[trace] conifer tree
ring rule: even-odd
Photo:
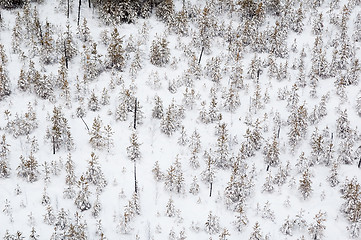
[[[136,131],[133,131],[130,137],[130,144],[127,148],[127,154],[129,159],[133,162],[139,161],[141,158],[141,153],[139,148],[141,144],[138,143],[138,136]]]
[[[219,132],[217,140],[217,146],[216,153],[217,155],[215,159],[215,164],[218,168],[222,168],[223,169],[227,168],[231,165],[228,146],[229,146],[229,139],[227,125],[223,123],[219,125],[219,129],[218,130]]]
[[[1,139],[0,144],[0,177],[3,178],[8,178],[10,175],[11,169],[8,160],[10,149],[9,150],[10,145],[6,142],[6,135],[4,134]]]
[[[301,180],[299,182],[299,189],[302,195],[305,200],[309,198],[313,190],[311,185],[312,183],[311,179],[309,178],[311,177],[308,169],[303,172],[303,176]]]
[[[339,138],[344,139],[348,137],[351,133],[350,123],[348,119],[348,116],[346,108],[344,111],[340,111],[340,114],[338,119],[337,120],[336,132],[336,136],[341,137]]]
[[[67,160],[65,164],[65,168],[66,172],[65,181],[66,186],[63,192],[63,194],[64,198],[69,199],[73,199],[75,196],[76,195],[74,187],[76,183],[76,177],[74,171],[75,167],[70,152],[67,157]]]
[[[205,225],[205,231],[210,234],[215,234],[219,232],[220,230],[219,217],[212,214],[212,211],[210,211],[206,222]]]
[[[53,111],[53,115],[51,118],[51,123],[52,121],[50,128],[47,129],[46,137],[51,141],[55,150],[59,150],[60,148],[64,148],[69,151],[73,149],[74,147],[73,139],[71,135],[70,128],[69,124],[68,126],[68,121],[63,114],[61,110],[62,109],[58,107],[58,108],[54,106]]]
[[[114,28],[111,34],[111,37],[109,45],[107,49],[107,54],[108,52],[107,59],[107,64],[108,68],[115,68],[116,70],[123,71],[125,66],[125,52],[123,48],[123,38],[119,36],[118,28]]]
[[[199,192],[199,186],[198,181],[196,176],[194,176],[190,187],[189,193],[194,194],[192,195],[197,195]]]
[[[300,107],[296,107],[292,110],[291,114],[288,119],[288,123],[290,127],[288,134],[289,139],[289,143],[291,147],[291,151],[294,151],[296,147],[300,141],[306,134],[308,125],[307,118],[307,110],[305,106],[303,105],[298,106]]]
[[[164,113],[163,106],[163,102],[161,98],[157,95],[154,97],[155,105],[152,111],[152,117],[158,119],[162,119],[163,117],[163,111]]]
[[[85,176],[84,178],[83,174],[80,178],[80,179],[77,184],[79,188],[78,194],[77,195],[75,199],[75,203],[78,208],[82,211],[83,211],[87,210],[91,208],[91,205],[89,201],[90,193],[90,192],[88,189],[88,183]]]
[[[235,227],[238,232],[242,232],[247,225],[248,225],[249,221],[247,217],[243,208],[242,207],[238,207],[240,208],[237,210],[236,220],[232,223],[234,223]]]
[[[150,61],[153,65],[157,66],[162,67],[169,63],[170,57],[170,50],[168,46],[169,42],[167,41],[166,37],[161,37],[157,36],[156,39],[153,40],[152,43],[150,50]]]
[[[40,174],[37,168],[38,168],[38,163],[34,156],[33,157],[32,152],[29,157],[26,159],[22,156],[20,156],[20,158],[21,162],[17,168],[18,174],[17,172],[18,177],[24,178],[27,181],[31,183],[32,183],[38,180]]]
[[[95,80],[100,74],[104,69],[103,64],[102,57],[103,56],[98,53],[97,44],[93,43],[89,46],[84,46],[84,50],[82,60],[82,64],[84,72],[84,81],[89,82]]]
[[[207,156],[205,160],[206,165],[206,169],[201,173],[202,179],[202,180],[210,185],[210,190],[209,195],[211,198],[212,192],[213,184],[215,177],[215,171],[214,166],[215,162],[210,155]]]
[[[11,91],[10,86],[10,81],[7,70],[6,69],[6,58],[5,54],[3,50],[3,47],[0,43],[0,100],[9,95],[10,95]]]
[[[164,214],[168,217],[174,217],[176,214],[176,212],[173,199],[171,198],[170,198],[167,203],[166,208],[166,214]]]
[[[104,134],[102,128],[102,122],[100,118],[100,116],[94,118],[92,128],[89,134],[90,134],[90,137],[89,142],[94,149],[103,149],[105,145],[104,138]]]
[[[98,155],[97,157],[93,151],[91,154],[91,158],[88,162],[88,167],[84,177],[87,182],[87,184],[93,184],[98,187],[98,188],[100,192],[106,187],[107,183],[107,182],[105,179],[105,177],[101,169],[101,167],[98,161]]]
[[[164,178],[164,174],[162,173],[160,169],[159,163],[160,162],[156,161],[152,170],[153,175],[156,181],[160,181]]]
[[[55,53],[56,53],[55,48],[55,43],[53,37],[53,28],[51,24],[47,21],[46,20],[45,27],[45,28],[42,35],[41,42],[41,47],[42,45],[41,52],[41,57],[42,63],[47,64],[45,65],[53,64],[57,59]]]
[[[170,24],[173,22],[174,14],[174,5],[173,0],[163,0],[165,1],[161,1],[156,10],[156,15],[158,19],[166,23]]]
[[[276,134],[274,134],[272,142],[267,143],[265,147],[264,146],[264,151],[263,151],[265,163],[270,166],[274,167],[278,165],[280,160],[279,155],[280,155],[279,151],[278,142],[276,136]]]
[[[312,239],[317,240],[319,240],[323,238],[326,227],[324,224],[325,220],[326,222],[325,213],[320,211],[314,216],[315,222],[311,224],[309,228],[308,227],[309,235],[310,233]]]

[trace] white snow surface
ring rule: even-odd
[[[93,149],[89,143],[89,134],[82,121],[74,115],[79,104],[75,98],[76,77],[82,78],[81,52],[83,43],[76,37],[77,15],[74,8],[69,21],[80,54],[70,61],[68,79],[73,97],[71,108],[66,108],[64,100],[60,98],[60,90],[55,90],[56,102],[41,99],[34,94],[21,92],[16,85],[24,62],[11,49],[11,37],[16,15],[22,9],[10,10],[1,10],[4,25],[0,28],[0,42],[4,47],[9,61],[7,67],[11,84],[12,94],[0,102],[0,135],[5,134],[11,150],[10,156],[11,176],[7,179],[0,179],[0,210],[4,209],[6,199],[11,202],[13,221],[4,213],[0,213],[0,237],[4,236],[7,230],[14,235],[19,230],[27,240],[33,225],[41,239],[50,239],[55,226],[45,224],[43,220],[47,208],[40,203],[45,186],[42,163],[56,161],[66,162],[68,152],[62,149],[53,155],[51,142],[45,138],[54,106],[60,107],[68,120],[76,148],[71,151],[77,179],[85,172],[91,152],[96,153],[108,184],[100,195],[102,209],[97,219],[91,215],[91,210],[81,212],[72,200],[62,198],[65,185],[65,167],[59,176],[52,176],[46,188],[55,214],[63,207],[72,219],[77,210],[86,222],[88,239],[101,239],[95,233],[97,220],[101,219],[106,239],[156,239],[168,239],[169,232],[173,229],[178,237],[180,231],[184,229],[188,239],[218,239],[219,234],[209,235],[203,228],[210,211],[220,218],[221,229],[227,228],[230,234],[227,239],[248,239],[256,222],[260,224],[262,234],[270,239],[299,239],[303,235],[307,239],[311,239],[307,229],[294,231],[292,236],[285,235],[279,230],[287,217],[293,218],[304,209],[304,218],[308,224],[314,223],[314,216],[320,211],[326,212],[324,239],[349,239],[348,222],[339,208],[344,201],[341,197],[340,188],[345,179],[355,177],[361,182],[361,169],[357,168],[358,161],[350,165],[341,164],[338,169],[340,184],[332,188],[326,179],[330,172],[331,166],[317,165],[310,167],[313,193],[310,198],[304,200],[297,187],[302,176],[296,169],[297,159],[303,151],[308,158],[311,151],[309,141],[316,126],[320,131],[327,126],[335,134],[338,109],[347,109],[351,129],[359,127],[360,117],[356,111],[356,100],[360,93],[359,86],[346,86],[347,100],[342,102],[336,93],[334,85],[335,78],[320,79],[317,88],[317,98],[310,98],[308,85],[299,89],[300,103],[305,103],[309,114],[324,94],[330,93],[327,105],[327,116],[316,125],[309,125],[306,135],[297,148],[295,153],[291,153],[288,143],[288,125],[282,126],[279,139],[280,163],[284,167],[289,160],[291,172],[282,186],[274,185],[275,189],[273,193],[262,192],[262,187],[268,174],[262,151],[266,141],[273,138],[273,115],[278,112],[285,123],[290,113],[286,108],[287,102],[277,99],[278,89],[287,87],[289,91],[296,80],[298,72],[290,67],[304,46],[306,54],[305,63],[306,82],[311,68],[311,56],[315,37],[312,31],[313,11],[306,11],[304,31],[299,35],[291,31],[287,40],[289,50],[294,39],[297,39],[297,52],[290,51],[287,59],[277,58],[277,62],[288,62],[289,79],[280,81],[268,78],[267,67],[260,76],[261,95],[268,89],[271,101],[255,113],[249,113],[250,101],[255,88],[253,80],[247,78],[247,69],[255,55],[266,61],[268,54],[257,54],[246,48],[242,59],[244,82],[249,89],[238,91],[242,105],[233,113],[220,109],[231,138],[237,137],[238,143],[230,145],[230,153],[237,155],[248,127],[245,123],[246,116],[250,114],[253,121],[260,119],[262,125],[269,125],[269,131],[262,131],[264,140],[261,149],[252,157],[245,159],[250,169],[255,166],[254,190],[244,206],[249,222],[243,232],[238,232],[233,225],[237,214],[225,207],[224,190],[231,176],[231,169],[216,171],[212,197],[209,197],[209,186],[201,180],[200,173],[207,167],[202,156],[205,150],[216,149],[215,126],[219,123],[205,124],[198,119],[202,101],[210,102],[210,87],[217,87],[218,102],[222,103],[222,89],[229,87],[229,72],[222,72],[221,82],[218,86],[203,74],[193,88],[198,96],[194,108],[185,112],[186,117],[182,122],[189,138],[195,129],[201,136],[200,168],[195,170],[189,166],[190,151],[188,146],[181,146],[176,142],[180,134],[179,130],[169,137],[160,131],[160,120],[151,118],[155,95],[161,96],[165,110],[174,98],[175,104],[181,104],[186,87],[181,85],[173,95],[168,90],[168,80],[177,80],[188,67],[188,61],[179,45],[189,45],[192,37],[178,37],[153,15],[148,19],[138,19],[135,23],[116,26],[126,45],[130,34],[136,39],[141,38],[139,31],[145,23],[150,27],[149,38],[145,44],[141,45],[143,66],[135,79],[130,76],[129,69],[133,56],[131,54],[124,72],[116,72],[117,76],[122,76],[126,88],[133,86],[145,116],[143,123],[137,127],[142,157],[137,164],[137,173],[141,213],[131,220],[132,231],[124,235],[118,231],[119,219],[134,191],[133,163],[128,159],[126,149],[130,144],[129,138],[133,130],[132,114],[125,122],[116,121],[114,115],[122,85],[116,85],[114,89],[110,89],[111,71],[107,70],[89,84],[88,94],[85,99],[85,106],[92,90],[100,97],[103,87],[109,89],[110,103],[96,112],[88,111],[84,119],[90,128],[94,118],[100,116],[103,126],[110,124],[114,132],[114,146],[110,151]],[[26,144],[26,135],[15,138],[5,130],[6,123],[5,110],[12,112],[10,118],[25,113],[29,102],[33,105],[40,126],[29,135],[36,137],[39,143],[39,151],[34,155],[38,162],[41,173],[39,180],[33,183],[29,183],[18,177],[16,169],[20,162],[19,155],[28,156],[29,150]],[[185,193],[179,194],[165,190],[163,181],[158,182],[153,178],[152,169],[157,160],[164,174],[178,156],[181,162],[185,181]],[[149,62],[150,45],[156,35],[166,35],[171,51],[171,62],[176,58],[179,62],[175,70],[169,63],[164,67],[156,67]],[[100,40],[100,33],[106,29],[111,32],[114,26],[103,25],[97,13],[83,4],[80,17],[87,19],[93,41],[97,43],[99,53],[105,56],[107,47]],[[67,20],[65,15],[57,10],[58,2],[47,0],[40,4],[31,3],[31,7],[37,6],[41,21],[47,20],[58,30],[65,31]],[[210,57],[221,56],[222,67],[228,67],[226,61],[228,50],[224,39],[217,36],[211,46],[212,54],[203,56],[200,65],[203,70]],[[329,1],[324,1],[317,11],[324,13],[324,25],[323,43],[327,45],[338,30],[336,26],[329,23]],[[42,69],[43,73],[57,75],[59,63],[42,66],[37,56],[34,60],[37,70]],[[162,87],[156,91],[146,83],[151,73],[156,71],[160,76]],[[174,200],[175,208],[180,210],[180,217],[165,217],[166,205],[170,197]],[[352,36],[354,19],[361,9],[360,4],[352,9],[348,22],[350,39]],[[194,175],[198,178],[200,192],[194,196],[188,192]],[[274,220],[262,218],[262,210],[267,201],[274,214]],[[225,15],[216,21],[233,22],[235,27],[240,20],[235,16],[230,17]],[[90,204],[95,202],[95,186],[90,186]],[[331,48],[326,46],[327,58],[330,63],[332,55]],[[356,58],[361,55],[359,43],[355,43]],[[341,1],[335,12],[340,13],[346,1]],[[199,225],[200,231],[196,232],[191,229],[192,222]],[[14,190],[18,184],[23,192],[16,196]],[[183,1],[175,0],[176,10],[180,9]],[[28,223],[30,213],[35,217],[35,224]],[[334,137],[335,151],[341,139]],[[272,175],[276,174],[278,167],[270,167]],[[203,1],[192,1],[201,7],[205,5]],[[359,139],[354,145],[353,151],[361,144]],[[266,20],[272,25],[273,20],[269,15]],[[29,49],[21,46],[26,56]],[[199,57],[200,49],[193,48],[195,52]],[[156,231],[157,226],[161,226],[161,232]],[[263,121],[266,112],[269,119]],[[290,204],[284,204],[288,199]]]

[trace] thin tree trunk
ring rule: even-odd
[[[78,17],[77,24],[79,27],[80,19],[81,5],[81,0],[79,0],[78,13]]]
[[[55,138],[53,135],[52,139],[53,145],[53,154],[57,153],[56,152],[55,142]]]
[[[89,8],[91,8],[91,0],[88,0]]]
[[[278,140],[280,136],[280,125],[279,127],[277,136]]]
[[[81,119],[85,125],[88,131],[89,131],[89,127],[88,126],[82,117],[81,118]]]
[[[210,193],[209,195],[211,198],[212,192],[213,183],[211,181],[210,186]]]
[[[199,60],[198,64],[200,64],[203,53],[204,49],[204,47],[202,47],[202,48]]]
[[[66,44],[66,40],[64,40],[64,54],[66,67],[68,70],[68,60],[67,53]]]
[[[69,20],[70,12],[70,0],[67,0],[67,17]]]
[[[358,168],[361,168],[361,157],[358,164]]]
[[[134,174],[135,188],[135,192],[138,193],[137,190],[137,185],[136,170],[136,162],[134,159]]]
[[[136,125],[137,115],[136,117],[137,111],[137,107],[138,103],[137,105],[137,99],[135,99],[134,115],[134,129],[136,129]]]

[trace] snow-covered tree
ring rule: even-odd
[[[219,233],[220,230],[219,217],[213,214],[211,210],[208,215],[207,220],[205,223],[205,231],[210,234],[214,234]]]

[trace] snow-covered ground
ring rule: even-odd
[[[75,227],[86,222],[85,233],[87,239],[102,239],[97,230],[100,222],[106,239],[184,239],[182,233],[188,239],[249,239],[254,232],[254,226],[259,223],[262,239],[310,239],[348,239],[350,222],[342,211],[342,204],[346,203],[341,191],[346,179],[361,181],[361,169],[357,167],[360,157],[359,147],[361,143],[357,100],[360,95],[359,85],[354,83],[344,87],[344,98],[339,95],[335,83],[341,76],[350,74],[352,62],[360,56],[360,42],[354,42],[354,35],[358,30],[355,22],[361,10],[360,0],[321,1],[321,6],[312,9],[310,1],[303,3],[303,30],[300,34],[282,25],[280,31],[286,31],[287,56],[281,58],[254,51],[250,46],[242,45],[238,60],[226,39],[227,32],[233,34],[232,46],[241,41],[245,22],[237,13],[229,14],[212,12],[212,3],[216,5],[223,1],[186,1],[188,7],[193,4],[201,18],[204,7],[210,7],[220,34],[211,39],[209,54],[206,50],[198,64],[201,48],[194,44],[199,36],[199,25],[193,17],[189,23],[189,35],[179,37],[153,14],[147,19],[137,19],[135,23],[112,26],[104,24],[98,12],[84,3],[81,9],[81,24],[86,18],[91,40],[84,42],[78,34],[76,2],[68,20],[57,1],[45,0],[41,4],[29,3],[32,18],[36,7],[44,31],[46,22],[50,23],[54,44],[69,23],[77,53],[69,62],[67,79],[71,95],[71,103],[67,107],[62,88],[55,86],[62,55],[56,51],[53,64],[43,64],[41,56],[32,54],[33,48],[26,37],[25,20],[23,20],[19,47],[23,53],[13,51],[13,31],[18,13],[24,19],[24,9],[1,10],[0,40],[8,60],[4,65],[10,80],[11,94],[0,100],[0,136],[5,135],[10,151],[7,159],[11,168],[10,177],[0,179],[0,223],[0,237],[20,231],[27,240],[33,227],[41,239],[49,239],[57,233],[67,232],[71,222]],[[64,199],[63,192],[66,187],[66,164],[69,154],[74,162],[76,182],[86,173],[92,151],[96,155],[107,184],[99,194],[98,201],[102,204],[99,216],[91,215],[97,198],[97,188],[89,182],[91,209],[81,211],[74,203],[74,199]],[[353,52],[346,60],[346,67],[337,71],[334,76],[317,77],[316,96],[311,97],[313,57],[316,36],[313,30],[314,22],[323,14],[323,30],[318,34],[322,40],[321,48],[327,62],[326,72],[330,71],[334,49],[339,49],[343,10],[346,4],[350,12],[346,21],[348,41]],[[238,212],[229,207],[226,193],[237,157],[242,158],[241,148],[252,148],[246,138],[247,130],[260,130],[259,150],[255,150],[254,155],[240,160],[240,171],[249,183],[250,193],[241,205],[248,220],[241,232],[236,229]],[[53,100],[42,99],[33,92],[20,91],[18,84],[21,68],[28,72],[30,59],[42,76],[46,75],[54,89]],[[302,105],[307,109],[308,117],[323,100],[327,115],[312,124],[310,119],[303,119],[307,124],[306,130],[292,152],[289,142],[291,124],[287,123],[289,116]],[[68,152],[64,147],[54,153],[51,139],[47,138],[47,131],[52,125],[53,107],[60,108],[68,122],[75,147]],[[215,171],[211,197],[208,183],[202,180],[202,173],[208,168],[204,151],[210,152],[214,161],[219,159],[216,130],[224,122],[228,131],[226,157],[231,163],[224,169],[211,165]],[[152,118],[155,95],[163,100],[164,114],[172,103],[184,107],[184,118],[180,118],[177,130],[169,136],[162,132],[161,119]],[[33,153],[26,135],[15,137],[7,127],[8,122],[27,113],[29,102],[35,112],[38,125],[27,137],[37,139],[39,150]],[[309,162],[313,160],[311,144],[312,134],[317,127],[319,134],[330,131],[323,135],[322,153],[316,153],[320,161],[305,167],[310,175],[312,190],[309,197],[304,197],[299,189],[304,171],[298,171],[302,152]],[[109,38],[115,26],[122,38],[126,54],[124,71],[106,68],[108,43],[101,37],[107,34]],[[134,194],[134,165],[128,156],[127,150],[132,132],[137,133],[141,156],[136,162],[136,170],[140,213],[130,217],[124,229],[124,214]],[[126,121],[116,120],[117,110],[122,101],[120,97],[125,88],[138,100],[144,117],[133,131],[133,112],[128,113]],[[96,42],[103,72],[93,80],[84,84],[84,50]],[[180,192],[167,190],[164,179],[157,181],[152,171],[157,161],[165,177],[178,158],[184,180]],[[101,119],[101,129],[108,125],[112,127],[114,147],[96,149],[89,143],[93,122],[96,117]],[[164,36],[169,43],[170,62],[159,68],[150,62],[152,40]],[[27,159],[32,154],[38,162],[39,178],[31,183],[17,175],[21,155]],[[217,107],[223,119],[206,124],[199,117],[203,101],[208,112],[212,97],[216,97]],[[279,163],[267,168],[263,149],[274,140],[278,143]],[[62,231],[55,220],[50,224],[43,221],[50,205],[56,219],[63,208],[68,215],[69,223]],[[109,93],[109,103],[94,111],[87,109],[92,90],[100,101],[104,87]],[[259,32],[271,31],[283,17],[267,14],[265,20],[258,28]],[[196,155],[200,166],[194,169],[190,164],[193,149],[191,136],[196,132],[200,137],[200,147]],[[344,138],[339,136],[337,128],[341,112],[346,110],[350,129]],[[225,94],[231,87],[241,103],[232,111],[227,111]],[[218,84],[211,80],[207,66],[217,56],[220,61]],[[324,213],[324,231],[315,238],[309,230],[317,223],[315,216],[320,212]],[[141,67],[133,77],[130,70],[137,53],[125,47],[133,43],[138,48]],[[205,229],[210,212],[219,218],[219,228],[212,234]],[[273,58],[278,69],[286,64],[287,74],[283,77],[280,69],[274,77],[270,76],[269,58]],[[270,192],[263,190],[268,176],[281,177],[283,173],[283,183],[270,182],[274,189]],[[303,51],[305,86],[299,86],[293,92],[294,84],[299,84],[301,51]],[[328,178],[335,163],[337,168],[339,184],[331,188]],[[259,60],[260,78],[250,76],[249,71],[253,59]],[[44,163],[53,166],[56,162],[61,170],[55,175],[52,166],[49,180],[44,171]],[[193,59],[193,65],[200,67],[200,79],[195,79],[194,72],[186,76]],[[231,75],[243,76],[243,82],[239,88],[232,87]],[[182,125],[189,141],[184,145],[178,144]],[[167,217],[167,204],[171,198],[174,202],[174,216]],[[195,175],[199,186],[199,193],[189,193]],[[76,115],[78,106],[83,106],[86,113],[83,120]],[[329,164],[323,163],[331,143],[333,148]],[[281,230],[289,216],[291,235]],[[295,221],[301,212],[306,225],[299,227]],[[176,12],[182,10],[182,1],[174,0]],[[44,190],[49,195],[50,203],[42,204]],[[296,11],[302,1],[295,1],[290,9]],[[299,99],[292,104],[292,93],[297,93]],[[346,141],[350,152],[341,153]],[[351,157],[347,165],[339,156]],[[226,228],[230,235],[220,238]],[[361,195],[358,191],[356,202],[361,203]],[[235,71],[237,64],[242,67],[243,72]],[[194,98],[184,96],[194,90]],[[80,223],[76,221],[75,213],[81,216]],[[280,99],[281,91],[285,91],[284,100]],[[273,39],[265,39],[267,47]],[[193,80],[187,87],[186,78]],[[173,82],[175,91],[168,90]],[[76,195],[81,189],[75,184]],[[260,105],[255,106],[258,96]],[[173,230],[176,238],[170,237]],[[286,16],[283,23],[290,21]],[[332,3],[339,3],[331,9]],[[358,69],[356,78],[360,81]],[[186,103],[191,99],[194,105]],[[79,95],[77,88],[84,92]]]

